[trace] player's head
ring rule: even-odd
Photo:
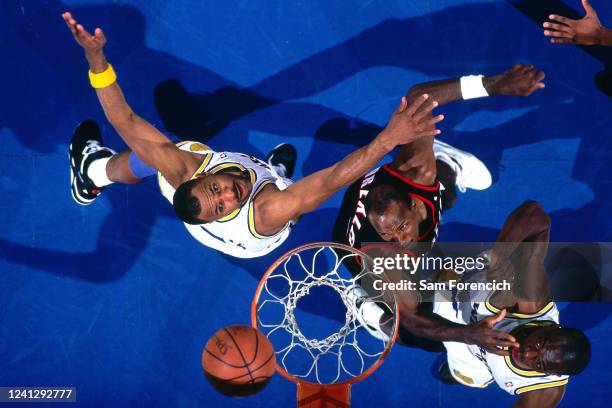
[[[521,366],[539,372],[556,375],[572,375],[580,373],[587,365],[591,356],[590,342],[583,332],[579,330],[552,325],[532,331],[527,337],[520,342],[521,346],[512,350],[512,359]]]
[[[183,222],[194,225],[212,222],[230,214],[244,204],[247,200],[253,187],[247,173],[235,171],[214,173],[205,173],[180,185],[176,190],[173,199],[173,204],[176,214]]]
[[[393,186],[387,185],[382,185],[376,187],[369,192],[366,202],[368,215],[368,219],[381,238],[387,241],[399,242],[403,247],[418,239],[419,225],[419,220],[416,208],[408,195],[400,194]]]

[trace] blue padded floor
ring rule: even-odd
[[[262,156],[280,141],[291,141],[300,151],[296,178],[328,165],[370,140],[387,120],[402,95],[414,83],[473,73],[496,74],[518,62],[531,63],[546,72],[546,88],[527,98],[492,98],[445,105],[441,139],[478,155],[492,171],[496,183],[487,191],[462,194],[456,207],[446,214],[439,238],[444,241],[493,240],[507,213],[527,198],[540,201],[553,218],[553,241],[612,241],[612,224],[609,214],[612,185],[612,102],[593,84],[593,75],[612,65],[609,50],[550,45],[543,35],[538,18],[551,12],[582,11],[578,0],[529,2],[449,0],[311,1],[81,0],[1,0],[0,13],[2,99],[0,107],[0,315],[0,386],[77,386],[81,406],[293,406],[295,386],[277,375],[263,392],[248,399],[230,399],[215,392],[201,374],[200,355],[205,340],[219,328],[234,323],[249,323],[249,303],[261,274],[282,252],[303,243],[328,240],[342,194],[302,219],[282,248],[261,259],[242,261],[205,249],[189,236],[152,180],[137,186],[112,186],[90,207],[79,207],[69,193],[68,140],[76,123],[89,117],[100,121],[107,144],[120,151],[125,145],[109,126],[87,81],[85,60],[59,15],[69,9],[87,28],[102,27],[108,36],[106,52],[132,108],[170,136],[204,141],[217,150],[232,150]],[[443,385],[431,375],[438,355],[396,346],[386,363],[370,378],[353,387],[353,406],[477,407],[510,406],[512,398],[493,385],[483,391]],[[562,406],[609,406],[612,324],[609,305],[563,304],[562,323],[584,329],[592,341],[594,358],[585,372],[571,380]],[[606,0],[592,0],[604,24],[612,25],[612,6]]]

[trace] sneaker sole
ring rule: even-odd
[[[462,185],[466,188],[474,190],[484,190],[488,188],[492,185],[492,178],[488,169],[484,163],[474,155],[470,153],[447,144],[436,139],[435,142],[442,151],[444,153],[459,162],[465,174],[478,175],[475,177],[467,177],[468,184],[467,182]],[[470,183],[471,180],[474,183]]]
[[[89,205],[95,199],[90,199],[80,196],[78,192],[78,188],[76,184],[76,176],[74,170],[74,166],[73,162],[74,162],[72,155],[72,143],[69,146],[69,156],[70,172],[71,194],[75,202],[80,205]]]
[[[273,165],[269,162],[274,156],[273,151],[284,145],[287,145],[292,147],[295,151],[295,157],[292,164],[291,174],[287,173],[284,177],[290,178],[292,177],[294,172],[295,172],[295,167],[297,163],[297,150],[294,146],[289,143],[284,142],[275,146],[272,150],[266,157],[265,162],[272,166]],[[287,170],[288,170],[286,166],[285,166]]]

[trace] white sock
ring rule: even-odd
[[[95,160],[89,165],[86,172],[88,176],[97,187],[103,187],[114,182],[108,178],[106,171],[106,167],[108,162],[112,156],[109,157],[107,157]]]

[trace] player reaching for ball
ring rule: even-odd
[[[580,373],[588,364],[591,354],[590,342],[581,330],[559,326],[559,313],[552,297],[544,261],[547,252],[550,228],[550,219],[539,204],[533,201],[526,201],[509,215],[495,245],[488,253],[489,265],[485,272],[487,280],[502,279],[513,281],[512,290],[490,292],[486,296],[472,297],[470,301],[441,302],[435,304],[435,311],[441,316],[458,324],[472,324],[507,310],[505,318],[494,325],[495,329],[511,334],[519,341],[520,347],[510,348],[508,356],[497,356],[480,347],[453,342],[446,342],[447,362],[440,371],[443,380],[481,389],[494,381],[499,387],[518,398],[514,406],[526,408],[553,408],[562,400],[569,376]]]
[[[432,137],[440,132],[434,126],[443,116],[431,117],[431,112],[438,102],[424,94],[409,105],[405,97],[386,126],[371,142],[335,164],[293,183],[288,179],[295,163],[295,150],[285,145],[273,151],[268,163],[240,153],[216,152],[199,143],[187,142],[177,146],[153,126],[133,112],[123,95],[112,67],[106,60],[103,50],[107,40],[99,27],[92,35],[67,12],[63,17],[76,42],[84,48],[90,71],[90,81],[109,121],[130,149],[118,154],[103,146],[98,127],[93,121],[87,121],[77,127],[70,146],[72,195],[77,202],[84,205],[91,203],[107,185],[117,182],[131,184],[139,182],[143,177],[159,173],[161,193],[172,203],[177,214],[192,235],[203,244],[233,256],[247,258],[262,256],[277,248],[288,236],[294,221],[300,215],[314,210],[339,190],[363,175],[396,146],[413,142],[424,137]]]
[[[427,244],[436,240],[442,211],[452,206],[455,199],[455,186],[462,192],[468,188],[480,190],[491,186],[491,176],[483,163],[473,155],[427,137],[402,146],[392,162],[373,170],[352,184],[346,192],[334,229],[334,241],[360,249],[369,243],[393,242],[402,247],[410,246],[419,241],[418,252],[426,252],[431,247]],[[492,317],[469,326],[459,325],[434,315],[429,304],[422,304],[419,299],[408,294],[401,297],[400,307],[401,329],[399,342],[431,351],[444,350],[440,341],[454,341],[478,345],[493,353],[506,354],[498,347],[516,345],[516,339],[510,335],[490,328],[497,322]],[[519,64],[501,74],[489,77],[473,76],[435,81],[414,85],[407,93],[408,100],[417,100],[424,94],[429,94],[441,105],[461,100],[492,95],[527,96],[544,87],[542,81],[546,75],[532,66]],[[382,312],[372,304],[366,304],[371,310],[358,310],[359,314],[367,313],[369,321],[375,321]],[[356,299],[365,295],[365,290],[357,288],[355,294]],[[360,269],[349,262],[347,266],[354,271]],[[386,337],[383,332],[374,332],[376,336]],[[410,277],[398,276],[398,280]],[[371,249],[365,250],[370,256]]]
[[[358,249],[366,242],[397,242],[403,247],[413,242],[432,242],[436,240],[442,211],[451,207],[455,200],[455,187],[464,192],[468,189],[484,190],[491,185],[491,176],[483,163],[474,156],[428,137],[424,137],[409,143],[403,144],[392,162],[373,170],[352,184],[345,194],[334,229],[334,240]],[[410,88],[407,94],[408,100],[416,101],[426,93],[442,105],[460,100],[494,95],[527,96],[544,87],[542,81],[546,75],[532,66],[519,64],[501,74],[487,77],[473,75],[418,84]]]

